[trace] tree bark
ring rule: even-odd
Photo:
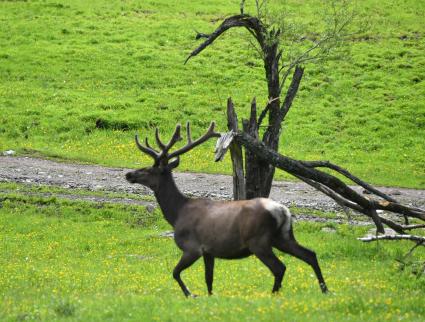
[[[262,196],[262,177],[261,173],[264,166],[264,162],[260,159],[253,153],[249,150],[245,149],[246,192],[247,199],[251,199]],[[252,137],[258,140],[258,127],[257,120],[256,99],[254,98],[251,104],[251,111],[249,120],[243,120],[243,131]]]

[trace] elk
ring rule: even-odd
[[[286,207],[266,198],[258,198],[250,200],[234,201],[221,201],[206,199],[197,199],[189,198],[180,192],[176,185],[171,171],[179,165],[179,157],[183,154],[213,137],[217,137],[221,135],[214,131],[215,124],[213,121],[206,133],[196,140],[192,140],[189,121],[186,126],[187,134],[187,144],[173,152],[169,151],[180,138],[181,125],[177,125],[169,142],[165,145],[160,138],[158,127],[155,131],[155,138],[160,151],[150,146],[147,137],[144,145],[140,144],[137,134],[135,138],[136,144],[141,151],[153,158],[154,162],[153,166],[126,173],[127,182],[141,184],[153,190],[154,194],[166,220],[174,229],[174,239],[176,244],[183,252],[180,260],[173,271],[173,275],[186,297],[192,295],[180,277],[182,271],[188,268],[202,256],[205,266],[205,278],[208,294],[212,295],[213,273],[215,258],[226,259],[239,259],[254,255],[274,274],[274,283],[272,292],[278,292],[281,286],[286,267],[273,252],[274,248],[296,257],[310,265],[315,273],[323,294],[328,290],[320,269],[315,253],[299,244],[294,237],[290,211]]]

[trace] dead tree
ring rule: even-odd
[[[330,44],[338,42],[352,18],[351,14],[341,14],[341,11],[334,10],[332,27],[317,39],[309,39],[305,37],[293,40],[293,44],[303,49],[294,57],[283,57],[288,50],[283,50],[281,42],[282,38],[286,39],[282,33],[280,25],[266,23],[266,17],[263,13],[268,1],[255,1],[257,12],[256,17],[244,13],[245,0],[240,2],[240,14],[226,18],[216,30],[210,34],[198,33],[196,39],[206,38],[187,58],[185,62],[199,54],[229,29],[239,27],[245,28],[254,39],[254,45],[263,60],[267,85],[268,99],[266,105],[257,119],[257,108],[255,98],[252,103],[250,120],[243,122],[243,131],[251,136],[260,140],[269,148],[274,151],[278,150],[281,128],[282,124],[297,94],[304,71],[302,64],[322,59],[329,54]],[[235,189],[235,199],[249,199],[257,197],[268,197],[275,171],[275,167],[259,158],[249,150],[245,151],[245,174],[240,170],[234,170],[235,182],[240,187]],[[237,157],[238,152],[234,146],[232,154],[233,165],[242,163]],[[259,129],[265,119],[268,113],[268,123],[264,132],[260,133]],[[284,94],[287,79],[292,73],[292,79]],[[229,120],[229,130],[235,127]],[[245,188],[241,190],[242,182]]]
[[[284,117],[284,105],[289,108],[296,93],[303,73],[303,69],[299,67],[296,70],[298,76],[295,88],[291,92],[287,94],[287,103],[281,106],[280,102],[281,88],[281,83],[279,75],[279,62],[281,54],[278,50],[278,38],[276,37],[280,31],[272,30],[269,31],[258,18],[244,14],[240,14],[225,19],[221,25],[211,34],[207,38],[198,48],[194,50],[186,60],[186,62],[191,58],[197,55],[208,46],[214,42],[218,37],[230,28],[238,27],[242,27],[246,28],[258,43],[263,55],[264,66],[268,84],[268,90],[269,102],[263,111],[264,117],[267,112],[269,113],[269,126],[263,136],[262,140],[267,146],[276,151],[278,147],[281,124]],[[264,197],[268,197],[271,188],[271,184],[274,174],[274,167],[267,163],[263,162],[254,155],[247,151],[246,160],[246,196],[243,196],[249,199],[260,196]],[[244,130],[255,137],[259,137],[258,128],[259,122],[255,121],[244,125]],[[269,42],[268,39],[275,39]]]

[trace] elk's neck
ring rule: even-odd
[[[163,213],[165,218],[173,227],[178,217],[180,210],[186,203],[189,199],[182,193],[180,191],[176,185],[171,173],[171,172],[165,175],[161,180],[160,185],[160,189],[157,189],[157,191],[154,191],[157,201]]]

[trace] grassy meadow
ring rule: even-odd
[[[185,58],[198,43],[194,40],[195,30],[210,33],[224,17],[238,12],[240,1],[171,0],[141,1],[59,1],[0,1],[0,150],[13,149],[22,154],[52,157],[115,166],[135,167],[151,162],[135,149],[133,138],[135,132],[152,136],[154,126],[159,126],[165,135],[169,135],[177,122],[191,121],[194,134],[199,134],[215,119],[221,132],[226,130],[225,105],[227,97],[233,96],[240,117],[247,116],[250,101],[255,95],[261,107],[267,100],[262,63],[250,49],[247,34],[242,30],[231,31],[198,57],[183,65]],[[358,0],[357,4],[360,15],[367,15],[370,25],[367,31],[350,39],[351,54],[343,59],[318,66],[308,66],[299,93],[284,125],[280,151],[289,156],[302,159],[327,159],[335,162],[374,184],[425,188],[425,155],[424,151],[425,121],[425,59],[424,24],[425,2],[414,0],[396,1]],[[230,173],[229,159],[219,164],[212,163],[212,141],[183,157],[180,170]],[[293,14],[314,28],[316,1],[287,0],[287,4]]]
[[[273,280],[270,272],[255,258],[231,261],[217,260],[215,271],[214,296],[208,298],[203,278],[203,262],[199,261],[182,275],[191,290],[200,297],[186,300],[170,274],[181,254],[170,238],[159,237],[160,232],[170,229],[159,212],[148,213],[143,207],[68,201],[57,198],[28,197],[17,191],[1,194],[0,202],[0,321],[39,320],[44,321],[246,321],[423,321],[425,314],[423,299],[425,292],[425,279],[413,275],[414,265],[402,271],[396,260],[405,254],[412,245],[408,242],[364,244],[354,239],[365,234],[369,227],[358,228],[339,224],[333,234],[322,231],[323,225],[311,223],[296,223],[296,234],[300,242],[316,251],[325,277],[332,294],[322,295],[311,268],[300,261],[288,256],[280,256],[287,266],[283,289],[277,296],[270,293]],[[416,250],[410,261],[414,262],[424,256],[424,248]]]

